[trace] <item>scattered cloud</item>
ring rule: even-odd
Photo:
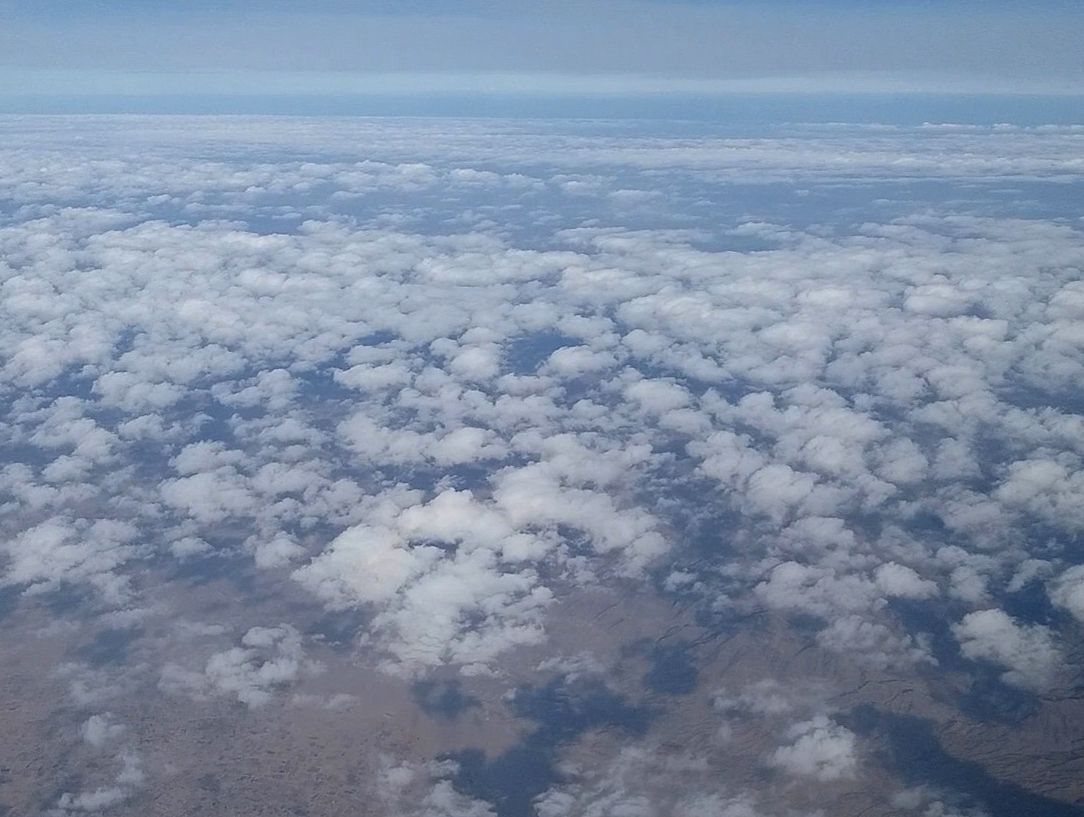
[[[315,616],[356,616],[341,641],[357,663],[414,680],[447,675],[504,683],[522,657],[539,670],[598,676],[609,668],[582,655],[591,645],[562,643],[563,660],[545,652],[564,599],[600,590],[667,593],[707,623],[719,616],[793,629],[830,666],[917,678],[944,657],[928,623],[944,621],[973,674],[995,669],[1009,686],[1045,693],[1076,666],[1064,639],[1070,616],[1084,620],[1083,577],[1072,548],[1084,524],[1084,426],[1080,414],[1083,235],[1078,223],[1017,192],[1079,182],[1080,127],[796,127],[760,138],[571,132],[568,125],[438,123],[211,120],[196,130],[149,118],[134,129],[115,120],[61,121],[47,134],[20,120],[0,120],[0,194],[10,205],[0,225],[0,448],[0,583],[15,605],[79,609],[122,627],[146,617],[164,582],[230,572],[240,595],[290,599],[237,630],[190,627],[182,651],[147,638],[141,670],[174,699],[231,700],[268,712],[273,701],[346,700],[301,684],[320,670],[304,634]],[[716,692],[715,709],[770,719],[774,745],[754,756],[790,775],[828,782],[860,773],[857,736],[778,678]],[[638,813],[661,796],[659,759],[635,745],[609,765],[553,785],[538,802],[551,813]],[[83,749],[122,750],[131,733],[115,715],[119,672],[71,663],[60,673],[81,708]],[[456,790],[452,772],[392,766],[385,775],[422,814],[489,814],[493,806]],[[707,787],[698,785],[667,800],[667,813],[751,815],[763,806],[740,791]],[[64,793],[59,810],[100,810],[131,795],[140,766],[134,759],[103,787]],[[1022,598],[1038,587],[1055,609],[1049,620],[1032,620]],[[859,218],[836,202],[858,190],[874,203]],[[914,203],[922,184],[955,198]]]

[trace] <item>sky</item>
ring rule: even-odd
[[[4,0],[0,5],[0,105],[10,108],[48,107],[47,100],[76,97],[322,97],[475,94],[552,96],[771,93],[954,93],[1074,95],[1084,86],[1084,65],[1078,44],[1084,39],[1084,8],[1061,0],[1015,3],[814,0],[810,2],[672,2],[668,0],[599,0],[595,2],[492,0],[385,2],[180,2],[167,4],[130,0],[73,3],[53,0],[31,3]]]

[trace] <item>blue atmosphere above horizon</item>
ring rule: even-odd
[[[651,100],[732,98],[744,95],[928,95],[1050,97],[1054,121],[1079,121],[1084,76],[1078,45],[1084,38],[1084,7],[1059,0],[1029,4],[956,2],[933,4],[922,2],[675,2],[671,0],[616,0],[587,4],[554,0],[540,4],[497,0],[461,2],[316,2],[299,9],[285,2],[185,3],[166,5],[138,0],[85,3],[0,3],[6,29],[0,37],[0,110],[11,112],[96,112],[443,113],[448,107],[465,115],[488,113],[478,99],[499,99],[498,115],[524,106],[514,100],[618,98]],[[584,115],[580,106],[557,106],[567,115]],[[707,118],[702,105],[692,105],[693,118]]]

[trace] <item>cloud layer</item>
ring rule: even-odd
[[[319,643],[292,611],[314,609],[360,622],[343,640],[357,665],[413,680],[446,674],[505,684],[522,656],[545,654],[566,597],[591,591],[657,595],[691,610],[709,631],[754,618],[870,678],[939,679],[958,692],[990,682],[1002,694],[1061,699],[1077,682],[1083,580],[1075,546],[1084,528],[1084,424],[1078,392],[1084,373],[1084,234],[1051,193],[1080,187],[1080,128],[807,128],[752,138],[499,125],[495,135],[472,123],[213,121],[189,130],[169,120],[6,120],[0,160],[0,397],[1,584],[29,610],[65,597],[130,637],[155,688],[175,701],[231,701],[266,712],[320,674]],[[730,699],[734,711],[788,714],[749,762],[804,785],[849,786],[864,771],[860,736],[833,711],[761,678]],[[189,576],[231,574],[283,594],[278,608],[251,590],[263,620],[138,641],[140,621],[162,615]],[[543,790],[538,813],[641,813],[665,776],[642,746],[625,746],[594,772]],[[143,775],[137,755],[123,755],[115,786],[59,796],[61,812],[103,808],[136,792]],[[756,815],[762,804],[739,789],[694,788],[670,813]],[[402,773],[402,787],[427,779],[423,813],[490,813],[453,786],[454,774]],[[98,711],[79,728],[93,748],[128,739],[121,723]]]

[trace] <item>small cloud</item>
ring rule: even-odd
[[[1055,644],[1053,632],[1044,625],[1021,625],[1002,610],[988,609],[968,614],[952,628],[964,655],[969,658],[988,661],[1006,668],[1001,677],[1008,684],[1034,691],[1043,691],[1051,686],[1062,664],[1061,655]]]
[[[791,740],[790,744],[777,748],[770,758],[771,764],[795,776],[806,777],[825,782],[854,777],[857,767],[856,738],[853,732],[831,720],[826,716],[821,715],[795,724],[787,730],[786,737]]]

